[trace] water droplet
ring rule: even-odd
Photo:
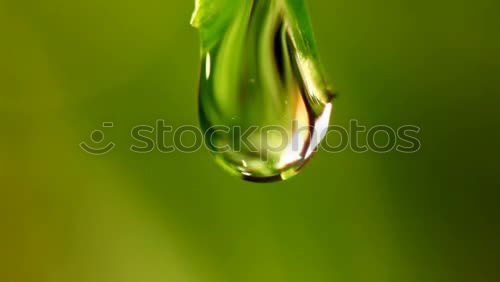
[[[205,140],[208,146],[214,154],[217,162],[230,172],[246,180],[260,182],[284,180],[298,173],[306,164],[323,138],[330,121],[333,93],[329,91],[320,67],[309,21],[303,0],[242,0],[240,5],[232,11],[232,16],[225,16],[221,10],[220,22],[213,16],[206,26],[200,26],[202,41],[202,63],[200,80],[199,109],[201,125],[207,134]]]

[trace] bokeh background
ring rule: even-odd
[[[415,1],[322,0],[308,1],[319,49],[327,74],[341,94],[335,103],[334,124],[347,126],[351,118],[365,125],[386,124],[396,127],[406,124],[421,126],[422,149],[416,154],[358,154],[348,151],[336,154],[320,153],[301,174],[286,182],[262,185],[244,182],[220,170],[206,150],[193,154],[131,154],[129,129],[136,124],[153,124],[159,118],[172,125],[197,124],[198,33],[189,24],[194,1],[129,0],[39,1],[0,0],[0,282],[84,282],[173,281],[177,282],[242,281],[343,281],[397,282],[426,281],[499,281],[499,162],[500,26],[498,1],[431,0]],[[77,146],[105,121],[115,122],[115,128],[105,129],[106,139],[118,145],[112,152],[104,156],[87,155]]]

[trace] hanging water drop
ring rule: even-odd
[[[202,63],[199,96],[199,112],[202,129],[206,132],[205,141],[219,163],[230,172],[250,181],[261,182],[284,180],[298,173],[315,152],[329,125],[333,94],[328,88],[321,70],[308,17],[303,0],[198,0],[192,24],[201,30]]]

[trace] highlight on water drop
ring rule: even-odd
[[[229,172],[249,181],[264,182],[285,180],[297,174],[312,156],[323,138],[330,121],[333,94],[326,82],[320,65],[304,0],[198,0],[191,24],[200,30],[202,56],[199,95],[199,111],[201,127],[210,135],[207,142],[217,162]],[[234,142],[242,136],[250,142]]]

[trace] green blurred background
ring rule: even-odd
[[[244,182],[220,170],[206,150],[193,154],[131,154],[129,129],[136,124],[153,124],[159,118],[172,125],[197,124],[198,32],[189,26],[194,1],[129,0],[39,1],[0,0],[0,213],[0,281],[10,282],[209,281],[343,281],[397,282],[426,281],[499,281],[499,176],[500,26],[498,1],[430,1],[410,1],[322,0],[308,1],[323,65],[341,95],[335,103],[334,124],[346,126],[351,118],[365,125],[386,124],[396,127],[406,124],[420,125],[422,148],[417,154],[358,154],[348,151],[336,154],[320,153],[301,174],[286,182],[262,185]],[[115,128],[105,130],[107,140],[116,142],[117,148],[103,157],[86,154],[77,145],[105,121],[115,122]]]

